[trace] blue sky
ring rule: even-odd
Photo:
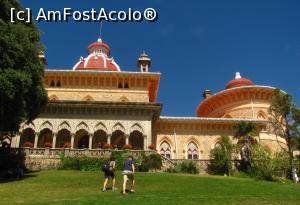
[[[102,38],[111,48],[111,54],[123,70],[130,71],[137,71],[136,62],[138,56],[144,50],[149,54],[152,60],[151,71],[158,71],[162,73],[157,102],[163,102],[163,115],[178,116],[195,116],[195,110],[202,98],[202,91],[209,88],[214,92],[224,89],[227,82],[234,78],[234,73],[238,71],[245,77],[249,78],[256,84],[278,87],[292,94],[296,104],[300,106],[300,1],[294,0],[280,1],[230,0],[224,1],[206,0],[185,1],[181,0],[165,1],[160,0],[148,1],[133,0],[123,1],[109,0],[105,1],[89,0],[62,0],[58,1],[48,0],[39,1],[21,0],[23,6],[31,8],[35,16],[40,7],[49,10],[61,10],[65,7],[81,10],[99,9],[103,7],[109,10],[125,10],[129,8],[140,10],[150,7],[154,8],[159,14],[157,21],[153,23],[148,22],[136,23],[103,23]],[[88,22],[49,23],[41,22],[37,25],[43,33],[42,42],[46,48],[46,55],[48,62],[47,68],[58,68],[71,69],[81,56],[86,56],[86,47],[99,37],[100,24],[95,22]]]

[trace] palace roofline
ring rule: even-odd
[[[252,122],[265,124],[268,123],[268,120],[254,119],[248,118],[250,119],[240,118],[217,118],[199,117],[183,117],[165,116],[160,116],[160,120],[175,121],[205,121],[222,122]]]
[[[119,71],[121,72],[113,71],[108,71],[92,70],[78,70],[62,69],[45,69],[46,72],[62,72],[81,73],[88,73],[97,74],[101,73],[101,74],[105,73],[116,74],[141,74],[145,75],[162,74],[159,72],[148,72],[132,71]]]

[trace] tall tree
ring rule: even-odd
[[[252,122],[244,122],[244,121],[234,125],[234,127],[236,131],[234,138],[237,139],[237,144],[238,144],[240,148],[241,159],[241,169],[246,170],[249,168],[250,164],[250,157],[252,146],[257,143],[256,139],[255,138],[257,132],[256,131],[256,124]]]
[[[296,108],[292,101],[292,97],[288,94],[284,92],[279,89],[275,89],[272,98],[271,105],[269,109],[270,118],[269,118],[271,126],[270,127],[270,131],[276,135],[277,137],[281,137],[285,139],[287,146],[282,148],[286,150],[289,156],[289,163],[291,168],[294,168],[293,161],[293,151],[295,147],[295,143],[299,137],[300,129],[299,130],[300,122],[300,110]]]
[[[47,103],[47,95],[43,85],[42,79],[44,72],[44,67],[39,58],[39,53],[42,47],[39,41],[40,39],[40,33],[35,24],[33,23],[27,23],[20,21],[13,23],[10,22],[10,9],[23,10],[21,4],[16,0],[1,0],[0,3],[0,143],[6,135],[10,135],[18,131],[21,123],[25,122],[29,122],[36,118],[45,104]]]

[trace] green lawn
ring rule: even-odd
[[[136,193],[124,196],[120,194],[121,182],[121,176],[118,172],[117,181],[118,192],[113,192],[110,190],[104,193],[100,189],[100,183],[102,183],[102,172],[67,171],[51,170],[28,174],[24,180],[0,183],[0,205],[11,204],[70,204],[74,205],[81,204],[105,204],[119,204],[124,205],[128,204],[132,205],[137,204],[151,204],[156,205],[161,204],[165,204],[169,205],[178,204],[182,205],[187,204],[300,204],[300,185],[290,184],[283,184],[271,182],[258,181],[251,179],[228,177],[202,176],[177,174],[159,173],[137,173],[136,179],[137,179]]]

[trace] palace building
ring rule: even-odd
[[[49,69],[45,71],[44,82],[49,98],[49,102],[40,116],[31,123],[22,125],[19,136],[13,138],[12,146],[17,147],[47,148],[54,149],[116,149],[131,148],[135,150],[144,150],[155,149],[166,158],[175,159],[209,159],[210,150],[216,146],[218,137],[225,135],[233,137],[235,132],[233,125],[242,121],[255,122],[258,126],[257,140],[263,142],[274,150],[279,149],[279,143],[285,144],[284,139],[278,138],[268,131],[268,110],[274,88],[269,86],[255,85],[251,80],[241,77],[240,73],[236,73],[235,79],[229,81],[225,89],[213,94],[210,90],[204,90],[203,97],[199,96],[199,104],[196,109],[196,117],[177,117],[161,116],[162,103],[157,102],[157,96],[161,74],[157,72],[151,72],[151,60],[146,53],[142,53],[137,61],[138,70],[130,72],[122,70],[114,59],[110,55],[110,47],[100,39],[87,46],[88,55],[79,59],[72,69],[59,70]]]

